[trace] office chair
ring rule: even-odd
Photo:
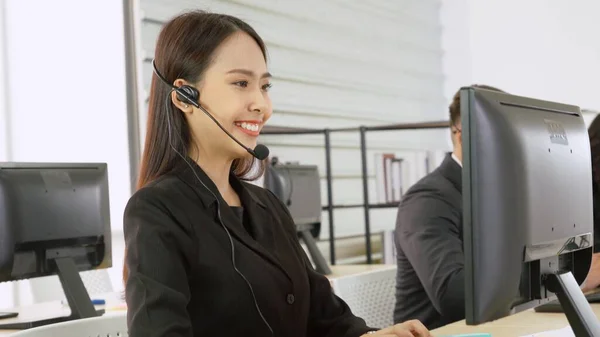
[[[334,293],[346,302],[350,308],[353,314],[364,319],[368,326],[382,328],[393,325],[393,314],[395,303],[395,289],[397,268],[395,264],[381,269],[353,275],[332,279],[331,283]]]

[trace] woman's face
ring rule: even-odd
[[[214,51],[212,63],[208,67],[200,82],[194,85],[200,90],[200,105],[206,109],[223,127],[244,145],[253,149],[257,144],[257,138],[262,128],[272,114],[272,105],[268,92],[271,76],[268,72],[264,56],[257,43],[247,33],[237,32],[227,39]],[[232,140],[202,111],[190,105],[186,107],[184,102],[177,105],[184,111],[190,125],[193,137],[201,151],[199,155],[225,157],[232,159],[248,156],[248,152]],[[180,85],[185,83],[175,83]]]

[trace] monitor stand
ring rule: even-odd
[[[556,294],[565,314],[576,337],[589,337],[600,336],[600,324],[591,307],[571,272],[559,273],[553,274],[547,274],[545,282],[547,290]]]
[[[315,264],[316,271],[324,275],[328,275],[332,273],[325,259],[322,254],[318,248],[313,236],[311,232],[312,226],[307,225],[305,226],[297,226],[297,232],[300,233],[302,239],[305,243],[312,259]]]
[[[5,329],[16,329],[21,330],[62,322],[84,318],[96,317],[104,314],[104,310],[100,310],[96,311],[77,269],[75,263],[72,258],[67,257],[53,259],[57,267],[57,272],[69,306],[71,310],[71,316],[55,317],[33,321],[9,323],[7,324],[0,324],[0,330]]]

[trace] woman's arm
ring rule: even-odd
[[[420,337],[429,337],[430,333],[421,322],[414,320],[394,325],[380,330],[372,327],[368,327],[363,319],[354,315],[346,303],[334,293],[329,280],[314,269],[304,250],[300,245],[296,234],[292,217],[287,208],[272,192],[269,196],[277,207],[286,214],[288,230],[305,264],[310,286],[310,309],[308,327],[308,335],[322,337],[356,337],[368,335],[377,336]]]
[[[163,201],[167,199],[160,195],[161,191],[157,187],[139,191],[130,200],[124,212],[124,232],[126,245],[125,264],[128,270],[128,276],[126,282],[126,297],[128,316],[129,337],[176,336],[193,336],[191,322],[186,308],[190,298],[188,279],[189,266],[186,257],[191,247],[191,239],[188,233],[173,219]]]

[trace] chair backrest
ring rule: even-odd
[[[90,318],[80,319],[43,326],[20,331],[10,335],[12,337],[48,337],[52,336],[71,337],[95,337],[99,336],[106,337],[127,337],[128,333],[126,316],[126,312],[113,313],[102,316]]]
[[[51,301],[64,300],[66,297],[58,276],[55,275],[51,276],[37,278],[33,278],[29,280],[34,303],[51,302]],[[106,269],[99,269],[80,272],[80,276],[89,295],[92,296],[98,294],[112,293],[113,289],[112,282]]]
[[[395,303],[395,291],[397,267],[393,264],[388,267],[363,273],[332,279],[331,283],[335,294],[346,302],[350,308],[353,314],[364,319],[368,326],[376,328],[384,328],[393,325],[393,314]]]

